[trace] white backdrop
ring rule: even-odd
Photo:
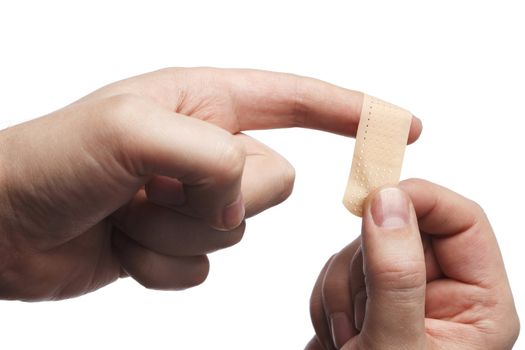
[[[195,66],[242,67],[284,71],[316,77],[345,87],[365,91],[411,110],[424,121],[424,133],[418,142],[407,150],[402,178],[420,177],[445,185],[479,202],[489,215],[500,242],[519,312],[525,309],[525,278],[521,271],[525,263],[523,251],[525,198],[523,156],[525,145],[523,134],[525,78],[525,12],[518,1],[203,1],[5,1],[0,3],[0,119],[3,127],[46,114],[111,81],[168,66]],[[148,291],[128,278],[89,295],[67,301],[38,303],[0,302],[0,349],[210,349],[302,349],[313,333],[309,319],[308,298],[315,279],[326,259],[358,235],[361,223],[343,208],[341,201],[351,161],[354,140],[316,131],[293,129],[249,133],[284,154],[296,166],[297,178],[294,193],[287,202],[250,220],[244,240],[236,247],[211,255],[211,275],[202,286],[182,292]],[[517,349],[525,349],[525,341],[518,342]]]

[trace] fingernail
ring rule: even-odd
[[[408,200],[406,195],[401,190],[392,187],[383,189],[378,192],[372,201],[371,210],[372,217],[376,225],[383,228],[392,229],[405,227],[409,221]]]
[[[355,328],[360,331],[361,331],[366,311],[366,292],[362,291],[357,293],[354,298],[354,318]]]
[[[352,337],[351,330],[352,326],[351,325],[348,317],[346,313],[342,312],[337,312],[330,315],[330,324],[332,339],[334,344],[337,349],[339,349]]]
[[[231,204],[225,207],[223,211],[223,224],[225,229],[233,229],[239,226],[243,220],[245,215],[245,209],[243,200],[240,194],[237,199]]]

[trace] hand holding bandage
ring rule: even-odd
[[[422,180],[407,180],[398,185],[400,170],[412,118],[408,111],[365,95],[362,109],[351,173],[343,203],[353,214],[364,217],[361,236],[329,260],[321,272],[312,293],[310,311],[316,335],[307,346],[305,350],[326,350],[441,349],[511,349],[519,334],[519,322],[512,295],[496,240],[486,216],[477,204],[449,190]]]

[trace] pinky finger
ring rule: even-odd
[[[183,257],[170,256],[157,253],[146,248],[129,238],[122,232],[116,230],[113,234],[113,242],[114,250],[120,262],[122,269],[130,276],[142,285],[148,289],[171,290],[181,290],[196,286],[205,281],[209,271],[209,262],[206,255]]]

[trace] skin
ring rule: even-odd
[[[311,315],[316,335],[307,346],[307,350],[407,349],[480,350],[511,349],[519,334],[519,321],[500,251],[489,221],[479,205],[447,189],[423,180],[408,180],[401,183],[398,188],[385,188],[371,195],[365,205],[361,236],[330,259],[320,274],[311,296]],[[389,219],[386,226],[380,224],[387,212],[396,213],[397,219]],[[401,212],[407,220],[403,224],[399,217]]]
[[[113,83],[56,112],[0,132],[0,298],[24,300],[54,300],[78,296],[98,289],[124,276],[130,276],[148,288],[173,290],[187,288],[203,283],[208,273],[209,265],[206,254],[232,245],[241,240],[245,227],[245,219],[277,204],[287,198],[293,189],[294,168],[275,151],[244,134],[243,130],[294,127],[312,128],[354,137],[357,128],[363,94],[313,79],[286,74],[249,70],[226,70],[206,68],[188,69],[169,68]],[[414,141],[421,133],[421,122],[414,117],[408,142]]]

